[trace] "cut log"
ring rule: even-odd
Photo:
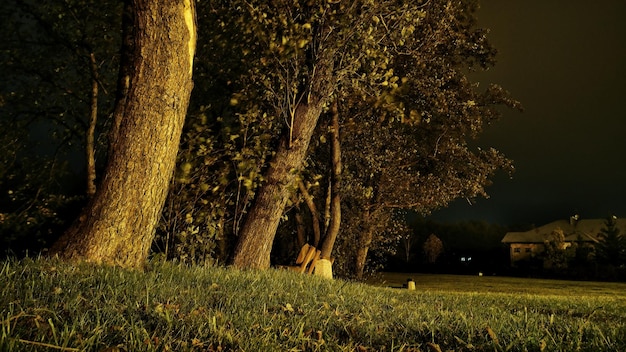
[[[295,263],[297,264],[301,264],[304,260],[305,258],[308,253],[310,245],[305,243],[301,249]]]
[[[332,265],[334,261],[334,258],[321,258],[322,251],[306,243],[301,249],[295,262],[296,266],[280,266],[277,268],[292,270],[302,273],[306,273],[333,279],[332,270]]]
[[[308,270],[308,274],[312,274],[315,268],[315,266],[318,260],[320,259],[321,255],[321,250],[316,250],[315,256],[314,256],[312,261],[310,265]]]
[[[304,259],[301,264],[300,268],[300,272],[303,273],[305,272],[308,265],[314,258],[317,251],[315,247],[309,245],[308,250],[308,251]]]

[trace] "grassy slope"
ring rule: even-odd
[[[613,351],[626,350],[626,285],[524,280],[488,277],[414,276],[419,290],[410,291],[321,279],[285,271],[241,272],[223,268],[188,268],[168,264],[156,266],[144,273],[86,265],[75,267],[49,260],[0,263],[0,350],[103,350],[111,346],[128,351],[156,350],[239,351],[379,351],[422,351],[451,350],[459,351],[508,350]]]

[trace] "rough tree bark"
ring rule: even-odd
[[[288,199],[291,195],[297,173],[301,166],[306,154],[310,140],[324,105],[324,100],[319,100],[312,104],[301,104],[296,111],[296,124],[299,128],[293,130],[293,140],[289,148],[289,136],[284,136],[275,155],[271,161],[265,176],[265,181],[259,190],[240,232],[238,241],[235,248],[232,262],[235,267],[244,268],[265,269],[270,266],[270,255],[273,242],[278,226]]]
[[[316,51],[316,56],[313,60],[306,97],[296,108],[294,118],[290,130],[285,132],[264,176],[265,181],[259,189],[242,227],[233,253],[232,264],[238,268],[261,269],[269,268],[271,250],[278,226],[288,200],[295,188],[296,177],[303,163],[312,136],[320,116],[329,102],[335,86],[336,78],[333,74],[336,50],[331,43],[326,48],[323,40]],[[332,28],[325,28],[324,33],[329,34]]]
[[[369,223],[369,216],[370,212],[369,207],[364,210],[363,218],[367,220],[365,220],[366,227],[364,231],[359,236],[357,244],[358,244],[357,251],[355,259],[355,276],[357,280],[362,279],[369,249],[371,245],[373,238],[374,231],[372,227]]]
[[[131,9],[132,26],[125,26],[127,42],[123,50],[129,50],[120,68],[120,83],[112,133],[109,159],[100,186],[80,216],[51,249],[51,253],[70,260],[83,260],[138,268],[144,265],[154,235],[155,227],[161,212],[175,164],[175,159],[192,88],[192,72],[196,41],[195,6],[192,0],[171,0],[165,1],[131,0],[127,9]]]
[[[86,193],[89,198],[93,197],[96,191],[95,143],[95,130],[97,121],[98,107],[98,93],[99,81],[97,64],[94,53],[90,53],[90,65],[92,80],[91,102],[89,123],[86,135],[86,158],[87,178]]]

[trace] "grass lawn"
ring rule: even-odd
[[[0,351],[357,351],[626,351],[626,284],[572,282],[491,277],[414,275],[417,291],[374,286],[400,285],[406,281],[407,274],[388,274],[371,285],[318,278],[287,271],[238,271],[227,268],[207,267],[188,267],[171,264],[153,264],[145,273],[83,264],[74,267],[51,259],[0,262]]]
[[[410,273],[380,273],[371,278],[368,283],[375,286],[388,287],[402,287],[411,278],[416,284],[416,290],[430,292],[501,293],[519,295],[552,295],[568,297],[582,296],[603,297],[610,297],[623,300],[626,304],[626,283],[612,283],[602,282],[532,279],[511,277],[456,275],[445,275]]]

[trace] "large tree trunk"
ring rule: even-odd
[[[339,129],[339,119],[338,104],[336,99],[331,106],[332,118],[332,153],[331,157],[332,167],[332,173],[330,186],[331,188],[331,199],[330,210],[331,218],[321,249],[321,258],[330,259],[334,244],[339,232],[341,223],[341,199],[340,195],[341,179],[342,166],[341,159],[341,149]]]
[[[324,27],[320,36],[320,45],[316,48],[309,78],[308,91],[305,98],[298,105],[293,116],[293,122],[289,130],[284,134],[264,176],[265,181],[259,189],[242,227],[233,253],[232,264],[239,268],[264,269],[270,267],[270,257],[273,241],[281,218],[288,199],[296,186],[294,182],[305,158],[310,141],[320,116],[330,99],[336,84],[336,78],[333,74],[336,49],[333,43],[326,43],[327,37],[332,31],[332,27]]]
[[[324,105],[324,101],[318,101],[314,104],[309,105],[303,104],[296,110],[296,127],[292,133],[293,140],[290,144],[288,135],[283,138],[275,155],[271,161],[265,176],[265,182],[260,188],[240,232],[232,261],[234,266],[241,268],[251,268],[264,269],[270,267],[270,254],[274,238],[287,201],[291,194],[297,174],[306,155],[309,143]]]
[[[167,1],[133,0],[128,8],[132,9],[132,35],[125,33],[125,37],[132,41],[124,47],[131,50],[120,70],[122,84],[117,88],[127,91],[118,99],[115,112],[109,159],[101,184],[79,218],[54,245],[51,252],[67,259],[106,263],[130,267],[141,267],[144,263],[154,236],[155,228],[164,203],[173,169],[192,87],[192,72],[196,41],[195,6],[192,0],[171,0]]]

